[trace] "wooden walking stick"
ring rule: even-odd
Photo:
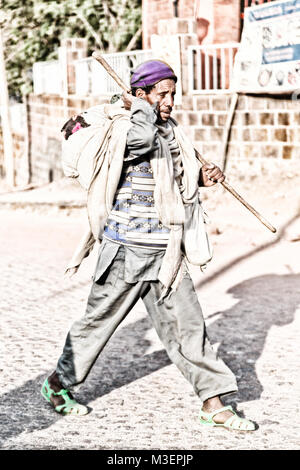
[[[274,233],[276,232],[276,228],[274,227],[260,214],[244,199],[235,191],[233,187],[229,185],[226,181],[224,181],[220,184],[227,190],[253,214],[271,231]],[[203,165],[208,163],[199,153],[195,148],[195,150],[196,156]]]
[[[257,217],[259,221],[267,227],[270,231],[274,233],[276,232],[276,228],[274,227],[260,214],[247,202],[225,181],[220,184],[228,191],[240,202],[253,214]],[[92,55],[106,70],[110,75],[123,90],[130,93],[130,89],[126,86],[122,80],[106,61],[103,57],[98,51],[94,51]],[[209,164],[199,153],[195,148],[195,155],[202,164],[202,165]]]

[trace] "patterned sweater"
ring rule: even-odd
[[[109,239],[122,244],[164,249],[167,247],[169,236],[169,229],[163,226],[160,221],[154,205],[154,194],[155,182],[153,178],[150,160],[158,145],[156,137],[158,132],[167,140],[173,160],[175,171],[175,175],[180,185],[180,175],[182,171],[178,145],[175,140],[171,125],[167,123],[159,126],[156,124],[157,116],[155,107],[140,99],[136,99],[132,107],[132,114],[131,118],[132,126],[127,136],[127,150],[124,160],[123,170],[115,197],[114,203],[105,227],[104,236]]]

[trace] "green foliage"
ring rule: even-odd
[[[57,59],[57,50],[63,38],[78,37],[84,37],[88,39],[89,51],[100,48],[107,52],[121,51],[125,49],[132,38],[137,32],[141,25],[141,6],[142,0],[76,0],[50,1],[40,0],[1,0],[1,8],[0,25],[3,31],[5,46],[6,65],[10,94],[18,98],[30,91],[32,86],[30,69],[35,62]],[[142,46],[140,36],[134,48]]]

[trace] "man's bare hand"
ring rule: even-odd
[[[67,269],[65,273],[64,272],[64,277],[67,278],[71,278],[78,270],[79,266],[75,267]]]
[[[132,103],[134,98],[133,95],[124,91],[122,94],[122,98],[124,105],[124,106],[126,110],[130,110],[131,108]]]
[[[219,167],[215,165],[212,163],[208,164],[203,165],[200,171],[200,177],[199,181],[201,186],[207,187],[211,187],[217,183],[221,183],[225,180],[225,176]]]

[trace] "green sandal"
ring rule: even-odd
[[[54,390],[49,386],[48,379],[46,379],[43,384],[41,390],[41,395],[50,403],[51,403],[55,410],[57,412],[64,415],[86,415],[88,412],[88,408],[85,406],[80,404],[74,399],[69,397],[68,393],[70,392],[66,389],[62,389],[58,392],[54,392]],[[55,406],[50,399],[52,395],[55,396],[60,396],[64,399],[64,403],[55,407]]]
[[[199,418],[201,423],[207,426],[219,427],[221,426],[231,430],[244,431],[255,431],[255,425],[252,421],[239,417],[234,411],[231,406],[226,406],[221,408],[210,413],[207,413],[202,410],[200,412]],[[229,410],[234,414],[223,423],[217,423],[213,420],[214,416],[221,412],[226,411],[224,410]]]

